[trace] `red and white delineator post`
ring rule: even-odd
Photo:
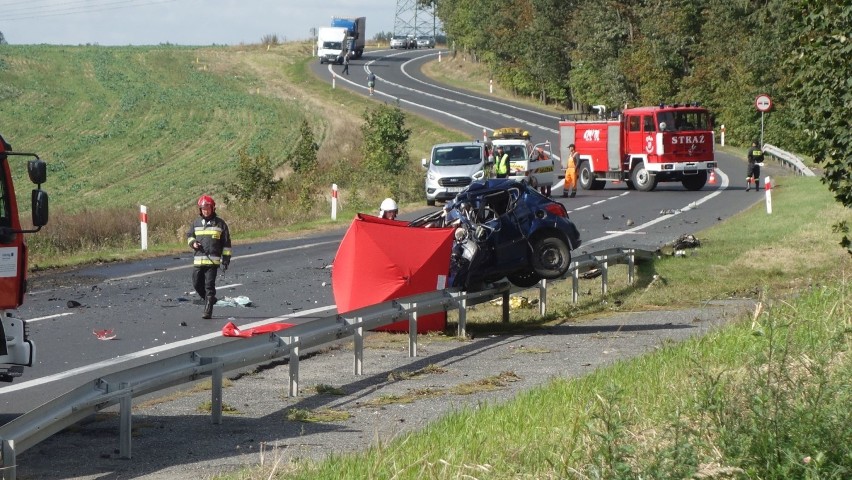
[[[338,199],[338,188],[337,184],[332,184],[331,203],[331,217],[332,221],[337,219]]]
[[[148,241],[147,237],[148,233],[148,220],[147,207],[144,205],[140,205],[140,221],[141,243],[141,251],[147,251],[148,245]]]
[[[766,206],[767,214],[772,214],[771,190],[771,180],[770,176],[766,176],[764,180],[765,182],[765,192]]]

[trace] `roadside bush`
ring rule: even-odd
[[[380,105],[366,111],[363,116],[365,122],[362,126],[363,141],[362,148],[365,168],[374,174],[386,178],[400,174],[410,165],[408,141],[412,131],[405,127],[405,114],[397,107],[392,107],[385,105]]]
[[[300,128],[300,135],[293,152],[288,162],[296,173],[303,173],[315,170],[317,163],[317,151],[319,147],[315,141],[315,137],[307,119],[303,119]]]
[[[261,151],[255,156],[250,156],[245,147],[238,151],[237,181],[227,187],[227,193],[239,202],[251,201],[267,201],[275,195],[279,189],[279,181],[275,180],[272,162],[266,153]],[[232,201],[229,196],[228,202]]]

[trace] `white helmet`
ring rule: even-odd
[[[392,211],[398,211],[398,206],[396,202],[391,198],[385,198],[380,205],[380,209],[379,216],[383,216],[385,212]]]

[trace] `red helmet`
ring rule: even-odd
[[[215,202],[211,196],[207,195],[202,195],[198,200],[197,204],[200,209],[203,205],[211,205],[214,209],[215,207]]]

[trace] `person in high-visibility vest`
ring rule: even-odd
[[[215,201],[208,195],[202,195],[197,202],[199,215],[189,228],[187,235],[188,246],[195,251],[193,263],[194,267],[192,275],[193,287],[206,306],[201,318],[208,319],[212,317],[213,307],[217,301],[216,294],[216,277],[220,266],[224,272],[228,268],[232,254],[231,238],[227,223],[215,213]]]
[[[503,146],[498,146],[496,150],[495,159],[495,174],[496,178],[505,178],[508,176],[509,164],[509,155],[504,152]]]
[[[760,173],[760,164],[763,163],[764,158],[764,154],[756,141],[753,141],[750,149],[747,155],[748,162],[747,175],[747,186],[746,191],[750,190],[752,183],[755,183],[755,191],[759,191]]]
[[[572,198],[576,196],[577,187],[576,184],[576,168],[577,162],[575,146],[574,144],[570,144],[568,148],[569,149],[569,153],[567,157],[563,190],[562,196],[565,197],[569,196],[569,191]]]

